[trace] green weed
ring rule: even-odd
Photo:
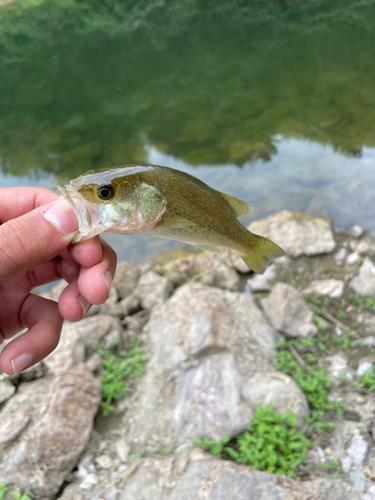
[[[340,473],[341,472],[341,468],[340,461],[336,458],[332,458],[332,459],[319,465],[321,466],[321,467],[329,470],[334,472],[332,478],[332,479],[336,479]]]
[[[351,294],[349,298],[349,299],[353,305],[355,305],[358,309],[358,313],[361,313],[365,311],[374,312],[375,312],[375,299],[371,297],[364,295],[363,295],[356,292],[352,294]]]
[[[267,407],[258,407],[248,426],[243,433],[232,439],[228,434],[220,441],[216,442],[206,439],[194,439],[195,444],[215,456],[225,454],[235,462],[245,464],[260,470],[296,477],[295,469],[306,457],[308,449],[313,445],[302,433],[297,432],[295,415],[291,412],[278,414],[271,404]]]
[[[333,337],[333,342],[341,347],[345,350],[348,350],[351,345],[352,342],[355,337],[355,332],[351,331],[353,330],[349,330],[339,337],[337,336]]]
[[[375,367],[373,366],[368,370],[363,373],[360,378],[360,382],[358,386],[358,389],[367,389],[371,392],[375,391]]]
[[[102,399],[101,406],[105,417],[115,409],[112,402],[126,396],[127,388],[125,384],[126,380],[138,378],[145,373],[144,364],[147,358],[139,342],[134,339],[130,344],[129,350],[120,351],[118,354],[114,354],[109,351],[103,349],[102,344],[95,350],[103,359],[104,374],[99,379],[102,385]]]
[[[313,430],[319,430],[325,434],[333,430],[333,425],[324,421],[325,413],[334,409],[337,413],[339,418],[342,414],[345,403],[329,400],[329,391],[332,385],[330,379],[326,376],[322,367],[317,366],[317,358],[312,354],[308,352],[305,355],[305,359],[306,365],[302,368],[288,347],[289,343],[295,347],[300,351],[307,348],[312,348],[317,351],[328,352],[325,343],[328,339],[327,334],[323,339],[313,338],[293,340],[289,342],[282,338],[278,345],[278,350],[275,354],[276,358],[276,369],[292,377],[301,388],[305,395],[310,406],[310,415],[306,419],[309,424],[308,434],[311,434]]]
[[[16,500],[32,500],[27,494],[27,490],[23,495],[21,492],[17,491],[13,491],[12,494],[13,498]]]
[[[0,500],[3,500],[6,493],[10,488],[5,482],[0,482]]]

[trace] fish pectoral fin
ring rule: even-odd
[[[157,225],[158,227],[185,228],[194,226],[198,225],[196,223],[188,220],[181,217],[165,217],[163,216],[161,220]]]
[[[201,246],[203,245],[196,245],[195,243],[194,247],[195,246],[209,252],[221,255],[221,253],[222,253],[220,248],[216,246],[212,245],[207,245]]]
[[[253,209],[252,205],[246,202],[233,197],[221,192],[217,191],[218,194],[233,208],[235,212],[237,217],[239,217],[249,215],[252,213]]]

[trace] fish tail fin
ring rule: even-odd
[[[282,256],[286,253],[277,245],[268,239],[264,237],[257,235],[251,234],[252,240],[251,250],[245,253],[241,253],[241,257],[251,270],[259,274],[263,274],[266,268],[269,261]]]

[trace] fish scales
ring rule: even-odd
[[[277,245],[264,237],[251,233],[238,221],[236,217],[249,214],[252,207],[247,203],[213,189],[198,179],[188,174],[171,168],[152,165],[129,165],[115,168],[90,171],[73,180],[66,186],[57,186],[61,193],[69,202],[75,211],[78,219],[80,232],[72,242],[80,242],[104,231],[122,234],[134,234],[139,233],[154,237],[164,237],[192,244],[208,250],[220,252],[221,247],[231,248],[239,253],[247,265],[254,271],[260,273],[264,272],[267,262],[284,254],[283,250]]]

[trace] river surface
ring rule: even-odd
[[[374,1],[300,2],[236,2],[236,8],[229,1],[150,1],[132,2],[86,2],[42,1],[11,5],[0,9],[0,186],[41,186],[53,189],[59,181],[64,183],[90,169],[133,163],[151,163],[173,167],[195,175],[213,187],[250,202],[255,207],[252,216],[242,219],[244,224],[282,209],[301,210],[332,217],[338,231],[356,222],[375,236],[375,5]],[[144,262],[166,249],[178,247],[178,243],[139,236],[108,235],[120,259]]]

